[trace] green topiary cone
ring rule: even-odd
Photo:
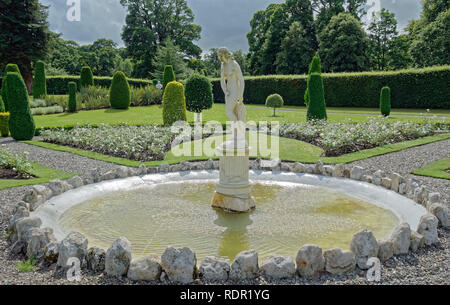
[[[10,108],[9,129],[12,137],[17,140],[31,140],[35,133],[35,124],[30,110],[28,92],[22,77],[17,72],[9,72],[7,75],[7,85],[6,90],[8,99],[11,103]]]
[[[187,121],[186,112],[186,108],[184,87],[181,83],[174,81],[167,84],[163,97],[163,119],[164,125],[169,126],[178,121]]]
[[[35,65],[35,71],[32,92],[33,90],[33,97],[36,99],[44,97],[47,95],[46,77],[45,72],[45,63],[42,61],[37,61]]]
[[[390,88],[388,87],[384,87],[381,89],[380,98],[380,108],[381,114],[385,116],[389,116],[390,115],[391,107],[391,99]]]
[[[312,73],[308,81],[309,100],[307,114],[307,120],[318,120],[327,119],[326,107],[325,102],[323,81],[321,75],[317,73]]]
[[[115,109],[128,109],[130,105],[131,99],[130,87],[126,77],[124,73],[120,71],[118,71],[114,74],[110,89],[110,95],[109,93],[110,103],[111,107]]]

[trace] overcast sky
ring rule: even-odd
[[[226,46],[233,50],[241,49],[247,52],[248,46],[246,35],[250,29],[249,23],[254,13],[258,10],[266,8],[271,3],[281,3],[285,0],[187,0],[189,6],[195,14],[195,23],[202,26],[201,39],[197,43],[204,51],[214,47]],[[69,22],[66,17],[66,13],[69,8],[66,4],[66,0],[39,0],[46,5],[50,5],[49,14],[50,30],[64,34],[63,38],[67,40],[73,40],[81,44],[89,44],[99,38],[108,38],[123,46],[121,38],[122,28],[125,22],[126,11],[120,4],[120,0],[81,0],[81,22]],[[421,8],[420,0],[367,0],[372,10],[384,7],[395,13],[399,26],[399,30],[403,29],[407,24],[409,20],[419,18]]]

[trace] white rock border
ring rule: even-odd
[[[305,245],[317,249],[304,259],[298,254],[295,266],[291,257],[278,258],[280,265],[272,263],[271,268],[259,268],[256,250],[249,250],[238,254],[230,266],[228,261],[208,257],[208,278],[202,279],[206,271],[199,272],[194,253],[188,248],[174,249],[178,256],[174,260],[179,268],[184,261],[189,261],[188,265],[181,268],[183,274],[167,274],[160,261],[152,257],[147,258],[146,263],[134,260],[125,263],[121,274],[126,275],[131,264],[134,273],[143,274],[142,277],[154,280],[158,277],[161,282],[168,282],[181,277],[184,283],[192,283],[197,277],[207,282],[225,282],[230,280],[229,274],[233,268],[233,281],[248,279],[248,272],[239,272],[240,268],[248,269],[247,264],[253,265],[255,277],[262,276],[268,279],[280,278],[280,269],[285,274],[295,274],[307,278],[324,271],[334,274],[352,272],[361,261],[368,254],[377,255],[383,262],[394,255],[406,254],[410,251],[415,252],[419,248],[438,243],[437,234],[437,226],[449,227],[449,211],[445,204],[441,204],[441,195],[413,178],[407,180],[397,173],[387,176],[380,169],[371,176],[364,168],[357,166],[350,167],[344,164],[332,165],[324,165],[321,160],[314,164],[280,162],[272,168],[262,167],[260,159],[250,160],[250,169],[314,174],[362,181],[386,188],[413,200],[427,209],[428,213],[422,216],[416,231],[411,230],[408,223],[399,223],[388,240],[375,241],[368,238],[360,238],[361,234],[370,235],[371,231],[365,230],[356,233],[352,240],[352,249],[358,253],[333,248],[323,253],[317,245]],[[196,170],[217,170],[220,162],[211,160],[192,162],[183,161],[172,165],[165,163],[155,167],[148,168],[142,164],[139,168],[119,167],[100,176],[98,169],[93,169],[82,177],[76,176],[65,181],[54,180],[42,185],[34,185],[27,190],[23,198],[13,209],[8,229],[8,239],[11,244],[11,252],[27,254],[32,243],[33,253],[41,252],[40,261],[49,264],[56,263],[60,250],[84,253],[83,261],[87,260],[88,264],[80,264],[85,268],[95,269],[96,272],[101,272],[105,268],[92,267],[92,261],[115,260],[101,249],[93,248],[86,251],[86,243],[82,243],[82,249],[76,249],[77,243],[68,244],[56,243],[52,228],[40,228],[42,221],[35,217],[30,217],[30,213],[50,199],[72,189],[102,181],[150,174]],[[310,263],[315,261],[324,262],[315,265],[307,275],[299,271],[309,267]],[[124,237],[113,242],[128,243]],[[270,270],[274,270],[275,274],[270,274]],[[241,278],[235,274],[244,274]],[[183,253],[189,253],[186,258]],[[271,257],[278,257],[275,253]],[[299,251],[303,251],[304,245]],[[250,257],[248,253],[254,253]],[[201,266],[207,266],[202,262]]]

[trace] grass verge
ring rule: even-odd
[[[286,161],[309,163],[314,163],[321,159],[325,163],[330,164],[349,163],[368,158],[398,151],[409,148],[448,139],[450,138],[450,133],[436,135],[387,145],[348,154],[337,157],[321,157],[322,149],[304,142],[285,138],[280,138],[280,159]],[[161,161],[141,162],[122,158],[114,157],[98,153],[71,147],[38,141],[23,141],[25,143],[53,150],[68,152],[89,158],[121,165],[135,167],[139,167],[139,165],[144,164],[149,167],[159,165],[163,163],[175,164],[181,161],[207,160],[212,157],[205,156],[189,157],[176,157],[171,150],[166,155],[165,160]],[[184,145],[190,144],[192,148],[195,146],[195,141],[183,144]],[[213,143],[216,145],[221,144],[220,139]]]
[[[54,169],[46,167],[41,165],[36,162],[32,162],[32,170],[28,173],[36,177],[32,179],[0,179],[0,190],[15,187],[23,186],[28,185],[41,184],[56,179],[68,179],[76,175],[75,174]]]
[[[412,174],[423,176],[431,177],[450,180],[450,173],[444,171],[450,169],[450,158],[446,158],[432,163],[424,167],[417,170],[412,171]]]

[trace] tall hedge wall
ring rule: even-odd
[[[388,85],[391,89],[391,108],[450,109],[450,66],[442,66],[433,68],[417,69],[388,72],[374,72],[352,73],[322,74],[324,85],[326,103],[328,107],[363,107],[378,108],[381,88]],[[306,75],[293,75],[291,76],[273,76],[245,77],[245,84],[244,102],[248,104],[264,104],[267,96],[276,93],[282,95],[286,105],[304,106],[304,95],[306,87]],[[212,79],[215,102],[224,103],[224,95],[220,85],[220,79]]]
[[[80,77],[78,76],[47,76],[47,93],[51,95],[57,95],[68,94],[68,82],[76,82],[78,89],[80,84],[79,85]],[[94,77],[94,84],[108,88],[111,87],[112,77]],[[136,79],[127,79],[130,86],[139,87],[144,87],[152,84],[152,80]],[[1,77],[0,80],[1,83]]]

